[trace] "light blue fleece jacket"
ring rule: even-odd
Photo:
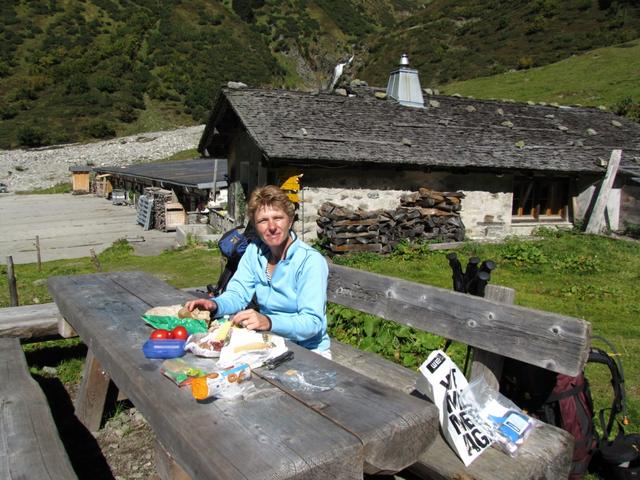
[[[266,272],[269,250],[267,246],[258,239],[248,246],[239,263],[237,270],[229,283],[225,292],[214,299],[218,307],[215,316],[230,315],[246,308],[255,293],[261,313],[269,317],[272,325],[271,331],[311,350],[323,351],[330,348],[330,340],[327,331],[326,308],[328,272],[327,262],[320,253],[294,236],[294,240],[287,250],[285,258],[279,262],[273,272],[271,281],[267,281]]]

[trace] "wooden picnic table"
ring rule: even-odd
[[[89,348],[83,380],[76,405],[76,415],[93,431],[99,426],[110,379],[124,393],[147,419],[166,454],[176,462],[181,473],[193,478],[266,479],[362,478],[363,473],[392,473],[413,464],[430,445],[438,434],[437,408],[431,403],[391,388],[289,342],[295,358],[274,370],[296,369],[301,372],[318,371],[335,376],[335,386],[327,391],[304,392],[273,380],[265,381],[266,372],[256,369],[252,377],[256,387],[241,399],[196,402],[188,390],[179,388],[160,373],[161,360],[145,358],[141,348],[152,330],[140,317],[150,307],[185,303],[191,296],[146,273],[136,272],[53,277],[49,279],[49,288],[62,315]],[[169,478],[173,473],[159,469],[160,475]]]

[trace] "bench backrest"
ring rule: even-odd
[[[518,360],[556,372],[574,376],[581,372],[588,357],[591,335],[591,326],[589,322],[571,317],[493,301],[444,289],[341,266],[330,264],[328,300],[332,302],[472,346],[478,349]]]

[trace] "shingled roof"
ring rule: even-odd
[[[370,92],[345,97],[334,94],[245,88],[241,89],[222,89],[198,147],[200,153],[224,153],[229,137],[238,127],[238,121],[252,138],[268,160],[275,163],[330,164],[356,163],[418,166],[436,169],[488,169],[602,173],[613,149],[623,149],[622,169],[628,174],[640,177],[640,125],[610,113],[594,109],[535,105],[444,96],[426,96],[424,109],[404,107],[390,99],[378,99]]]

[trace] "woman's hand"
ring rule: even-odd
[[[268,317],[252,309],[248,309],[236,313],[232,318],[232,322],[236,325],[241,325],[250,330],[254,330],[267,331],[271,329],[271,322]]]
[[[203,310],[207,310],[213,312],[217,311],[217,304],[213,301],[205,298],[201,298],[195,300],[189,301],[185,303],[185,307],[191,312],[197,307]]]

